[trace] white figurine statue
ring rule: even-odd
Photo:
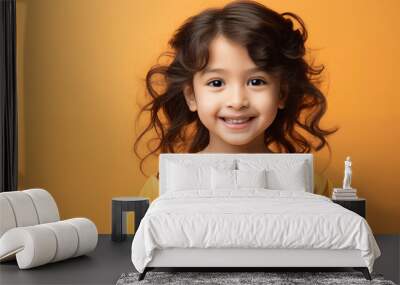
[[[351,167],[352,163],[350,157],[348,156],[346,157],[345,166],[344,176],[343,185],[343,189],[352,189],[351,184],[352,171]]]

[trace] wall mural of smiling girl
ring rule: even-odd
[[[314,66],[305,60],[306,52],[305,43],[308,36],[304,22],[298,15],[288,12],[280,14],[261,4],[253,1],[234,1],[221,8],[209,8],[187,19],[176,31],[169,43],[173,51],[164,53],[172,59],[170,63],[163,65],[157,64],[148,71],[146,78],[146,86],[150,101],[139,111],[138,118],[145,110],[150,112],[150,120],[146,128],[138,136],[134,144],[134,151],[141,160],[140,170],[145,159],[152,154],[185,152],[194,153],[306,153],[319,151],[325,147],[331,152],[326,137],[336,132],[337,128],[327,130],[320,127],[320,121],[327,109],[327,101],[319,87],[320,77],[325,66]],[[138,145],[146,133],[154,130],[158,136],[159,144],[142,158],[138,152]],[[148,197],[152,200],[158,196],[158,174],[151,175],[141,190],[141,194]],[[315,193],[329,196],[332,188],[331,181],[315,173]],[[157,76],[161,76],[162,90],[158,90]]]

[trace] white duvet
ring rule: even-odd
[[[132,261],[136,269],[141,273],[152,258],[154,250],[173,247],[184,248],[305,248],[330,249],[358,249],[370,272],[372,272],[374,260],[380,256],[380,252],[369,226],[365,219],[349,210],[345,209],[324,196],[313,194],[307,192],[258,189],[254,188],[237,191],[220,191],[212,193],[193,191],[183,191],[166,193],[152,202],[135,235],[132,245]]]

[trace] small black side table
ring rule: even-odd
[[[149,199],[142,197],[113,197],[112,200],[112,233],[111,237],[112,241],[122,241],[126,239],[126,233],[124,232],[126,227],[126,212],[133,211],[135,212],[135,232],[136,232],[142,219],[144,216],[149,206]]]
[[[332,199],[333,202],[338,204],[345,208],[350,210],[356,213],[364,218],[366,218],[366,199],[364,198],[357,198],[359,199],[351,200],[344,200]]]

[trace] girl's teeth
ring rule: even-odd
[[[244,123],[250,120],[250,118],[246,118],[248,119],[226,119],[224,120],[228,123],[235,124],[239,124]]]

